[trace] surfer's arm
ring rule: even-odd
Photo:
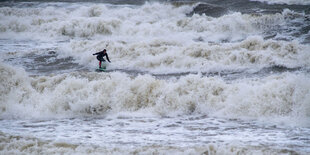
[[[109,59],[108,54],[106,54],[106,57],[109,62],[111,62]]]
[[[103,53],[103,51],[99,51],[101,52],[94,53],[93,55],[97,55]]]

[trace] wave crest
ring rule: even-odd
[[[227,83],[221,79],[209,77],[201,77],[198,75],[188,75],[179,79],[165,80],[156,79],[149,75],[141,75],[133,78],[121,73],[98,74],[92,73],[78,73],[64,74],[53,76],[40,76],[31,78],[23,74],[19,74],[23,71],[16,72],[12,71],[12,68],[1,65],[2,69],[1,78],[1,117],[67,117],[98,114],[101,115],[126,112],[138,112],[146,111],[150,114],[162,116],[170,116],[188,114],[205,114],[226,117],[226,116],[239,118],[244,117],[257,118],[261,119],[274,117],[277,118],[286,118],[286,121],[291,123],[294,120],[301,119],[300,123],[304,125],[308,122],[310,114],[309,100],[310,92],[309,77],[302,74],[296,75],[289,73],[285,73],[277,75],[272,75],[262,79],[251,78]],[[41,116],[43,112],[46,116]]]

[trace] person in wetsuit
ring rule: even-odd
[[[97,55],[97,57],[96,57],[99,62],[99,68],[101,68],[101,64],[103,60],[104,63],[105,61],[104,57],[106,56],[106,58],[110,64],[111,60],[110,62],[108,55],[105,48],[104,50],[103,50],[103,51],[96,53],[92,54],[95,55]]]

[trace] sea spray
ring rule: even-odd
[[[210,77],[202,77],[199,75],[189,75],[176,79],[172,80],[157,79],[149,75],[140,75],[133,78],[123,73],[107,73],[103,74],[89,73],[77,73],[61,74],[53,76],[41,76],[29,77],[24,71],[16,70],[11,67],[1,64],[2,72],[1,76],[2,82],[1,111],[1,118],[18,117],[42,117],[41,113],[45,113],[44,117],[62,117],[85,116],[92,114],[105,115],[110,113],[127,112],[133,112],[149,109],[153,114],[161,116],[171,116],[195,113],[220,116],[241,118],[245,117],[254,118],[275,118],[287,117],[288,121],[303,118],[306,124],[309,117],[309,83],[310,78],[301,73],[296,75],[293,73],[284,73],[276,75],[271,75],[264,78],[250,78],[227,82],[220,78]]]

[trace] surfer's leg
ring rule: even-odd
[[[101,68],[101,61],[99,61],[99,68]]]
[[[101,68],[106,69],[106,63],[104,58],[103,61],[103,67]]]

